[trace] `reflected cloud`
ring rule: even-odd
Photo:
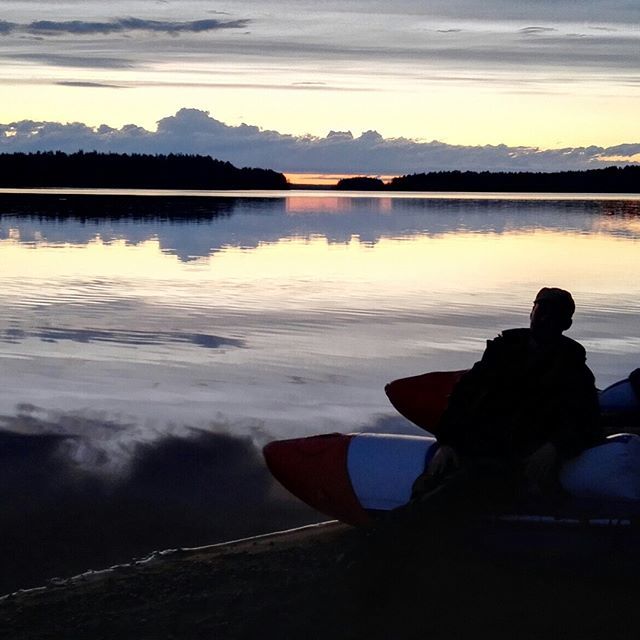
[[[35,338],[47,342],[57,343],[63,341],[69,341],[86,344],[93,343],[113,343],[125,345],[142,346],[180,344],[189,344],[209,349],[219,349],[227,347],[245,347],[244,341],[236,339],[204,334],[190,334],[175,332],[123,331],[111,331],[87,329],[44,328],[31,331],[13,328],[9,328],[0,333],[0,342],[12,344],[17,344],[31,338]]]
[[[52,196],[35,198],[0,194],[0,239],[30,246],[95,245],[108,246],[119,243],[141,247],[147,242],[156,242],[161,252],[178,256],[185,263],[197,261],[232,247],[255,248],[265,243],[277,243],[285,239],[325,238],[330,243],[344,244],[356,237],[361,243],[376,244],[382,239],[442,236],[461,232],[477,234],[527,232],[539,229],[588,233],[595,232],[636,239],[640,238],[640,200],[561,200],[519,199],[493,199],[489,193],[476,200],[465,195],[412,197],[335,196],[324,193],[320,195],[283,195],[265,198],[219,197],[132,197]],[[39,215],[18,215],[35,209]]]
[[[318,515],[285,495],[271,479],[259,452],[265,440],[333,431],[420,433],[393,412],[382,390],[390,380],[427,371],[468,368],[482,353],[486,340],[505,328],[525,325],[533,294],[544,284],[572,289],[578,308],[570,334],[588,347],[589,361],[602,387],[638,367],[640,299],[637,247],[640,236],[640,200],[520,200],[350,196],[330,194],[329,212],[319,194],[297,194],[263,198],[182,199],[169,205],[162,199],[83,199],[57,196],[28,204],[0,204],[0,336],[3,379],[0,402],[0,546],[9,550],[0,579],[0,591],[36,585],[51,577],[124,561],[159,548],[205,544],[310,522]]]
[[[4,558],[0,586],[0,593],[40,585],[53,576],[65,577],[91,568],[98,569],[161,549],[207,544],[308,523],[322,519],[312,510],[286,494],[272,479],[263,462],[259,447],[249,437],[233,435],[224,431],[205,431],[186,428],[181,435],[164,434],[151,441],[131,441],[128,446],[127,464],[123,466],[108,464],[115,453],[86,438],[96,428],[91,418],[86,425],[77,416],[75,428],[69,429],[64,423],[39,423],[29,416],[0,416],[0,500],[11,507],[0,510],[0,545],[13,551]],[[78,464],[77,450],[84,448],[94,451],[92,468]]]
[[[372,433],[377,433],[422,436],[428,435],[424,430],[418,427],[403,417],[396,414],[390,415],[382,415],[377,417],[370,423],[355,428],[353,432]]]
[[[637,345],[640,292],[637,268],[638,202],[568,200],[562,201],[470,200],[330,195],[343,213],[326,213],[313,193],[261,199],[227,198],[228,215],[197,218],[90,219],[0,216],[0,286],[2,365],[7,377],[0,396],[0,411],[19,402],[65,410],[87,407],[124,416],[135,425],[175,423],[207,424],[212,413],[260,421],[270,432],[283,434],[349,430],[386,411],[383,385],[391,379],[438,368],[465,368],[481,355],[485,340],[506,327],[526,325],[532,294],[542,286],[552,284],[572,290],[579,308],[571,335],[590,345],[589,358],[602,386],[619,378],[637,366],[635,350],[620,356],[620,345]]]
[[[94,220],[106,225],[109,221],[123,219],[130,221],[136,221],[148,218],[159,220],[165,219],[194,221],[204,220],[231,215],[237,208],[237,202],[234,198],[202,196],[187,196],[176,192],[153,195],[126,195],[111,193],[107,190],[99,195],[91,194],[91,190],[78,190],[73,194],[40,194],[0,193],[0,216],[5,217],[10,214],[61,220],[72,218],[84,221]],[[254,206],[268,206],[272,204],[270,200],[257,198]]]

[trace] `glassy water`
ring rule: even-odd
[[[505,328],[527,325],[532,299],[541,286],[559,286],[573,291],[578,308],[570,334],[587,348],[589,363],[601,388],[623,377],[640,364],[640,201],[631,199],[445,198],[346,196],[289,193],[284,197],[221,197],[168,210],[157,200],[120,205],[91,202],[79,213],[66,201],[18,209],[6,207],[0,219],[0,427],[22,435],[57,435],[65,438],[68,463],[88,473],[125,473],[144,446],[202,432],[244,437],[257,446],[272,438],[361,429],[418,432],[394,414],[382,390],[386,381],[423,372],[469,367],[481,354],[486,340]]]
[[[0,220],[0,354],[5,381],[0,392],[0,410],[7,416],[28,405],[31,411],[98,414],[141,430],[161,430],[167,425],[207,426],[213,421],[235,429],[260,428],[273,437],[360,428],[391,412],[382,389],[388,380],[422,371],[465,367],[480,355],[485,340],[503,328],[526,325],[533,295],[542,284],[570,288],[579,307],[570,335],[584,343],[599,384],[606,386],[639,364],[640,322],[639,202],[598,201],[485,201],[294,196],[280,199],[232,198],[213,202],[217,216],[207,219],[42,219],[4,215]]]

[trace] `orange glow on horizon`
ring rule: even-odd
[[[313,173],[285,173],[285,177],[291,184],[302,185],[335,186],[339,180],[348,178],[361,177],[371,177],[380,179],[387,183],[397,175],[378,175],[352,174],[335,174]]]

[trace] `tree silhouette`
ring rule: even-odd
[[[385,187],[390,190],[413,191],[456,191],[503,192],[564,192],[587,193],[640,193],[640,166],[612,167],[582,171],[542,172],[471,172],[449,171],[414,174],[395,178]]]
[[[354,177],[350,178],[345,178],[338,181],[336,188],[342,190],[379,190],[384,188],[384,182],[378,178],[366,177]]]
[[[238,168],[230,163],[207,156],[176,154],[161,155],[104,153],[80,151],[76,153],[49,152],[0,154],[0,186],[21,188],[50,187],[183,189],[287,189],[289,185],[284,175],[268,169],[248,168]]]

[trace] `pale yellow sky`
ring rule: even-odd
[[[213,117],[231,125],[245,123],[296,135],[310,134],[323,137],[331,130],[350,131],[356,136],[373,128],[387,138],[402,137],[460,145],[508,144],[552,148],[596,145],[606,147],[640,140],[640,85],[621,88],[601,82],[574,81],[569,89],[561,84],[544,87],[533,82],[526,90],[508,84],[508,78],[487,85],[481,81],[429,80],[413,85],[407,80],[387,79],[362,91],[300,88],[289,85],[259,86],[265,79],[261,75],[224,86],[192,86],[176,71],[174,76],[163,72],[160,82],[186,86],[135,83],[130,74],[111,71],[107,74],[95,72],[76,74],[77,82],[120,85],[124,88],[58,85],[44,78],[12,83],[9,79],[0,85],[0,124],[26,120],[68,122],[82,122],[91,126],[106,124],[113,127],[135,124],[154,131],[157,121],[187,106],[209,111]],[[26,71],[36,76],[42,71],[37,68]]]
[[[306,160],[296,154],[306,145],[268,149],[252,154],[238,152],[237,138],[213,145],[220,137],[214,125],[206,130],[211,135],[206,145],[194,119],[183,120],[177,138],[146,147],[142,139],[120,134],[120,147],[107,138],[95,143],[99,150],[208,153],[237,163],[271,167],[284,172],[351,173],[392,173],[453,168],[540,170],[587,167],[592,160],[567,162],[561,153],[551,163],[541,155],[526,163],[514,162],[520,151],[502,150],[500,159],[476,157],[479,145],[530,147],[543,150],[640,144],[640,5],[621,0],[604,3],[544,0],[534,3],[484,0],[481,12],[471,0],[398,0],[392,4],[376,0],[328,1],[320,5],[309,0],[220,0],[214,12],[205,0],[185,0],[151,4],[142,0],[87,1],[80,3],[7,1],[0,31],[0,124],[30,120],[120,128],[131,123],[154,133],[157,122],[187,108],[209,113],[211,118],[234,128],[243,123],[286,136],[312,136],[322,139],[332,131],[350,131],[355,138],[372,129],[386,139],[402,138],[460,146],[443,158],[437,147],[410,151],[399,146],[373,163],[377,143],[316,150]],[[45,137],[8,129],[0,139],[7,150],[74,149],[74,132],[68,129]],[[638,149],[607,149],[606,157],[634,157]],[[90,139],[76,144],[94,145]]]

